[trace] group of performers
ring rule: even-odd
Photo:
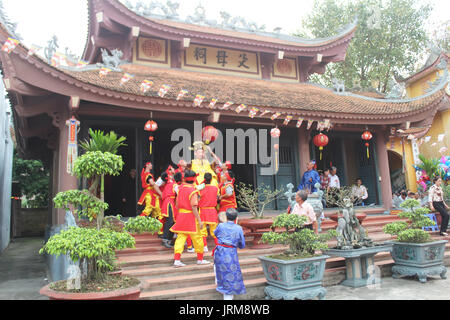
[[[235,180],[229,162],[224,163],[202,142],[194,142],[194,158],[189,166],[185,160],[179,161],[177,170],[170,166],[156,181],[152,173],[152,163],[147,163],[141,173],[142,186],[144,190],[137,204],[146,206],[140,216],[150,216],[159,220],[163,225],[158,234],[162,241],[163,246],[174,249],[174,267],[181,267],[186,266],[181,261],[181,256],[187,243],[187,251],[197,253],[197,264],[202,265],[211,264],[204,257],[204,253],[208,252],[207,241],[209,226],[209,233],[213,238],[216,246],[213,251],[217,290],[223,294],[225,299],[232,299],[233,295],[246,293],[238,260],[237,249],[246,247],[242,228],[236,224],[238,212],[234,184]],[[215,158],[212,166],[206,158],[206,150]]]
[[[217,239],[214,232],[218,224],[218,212],[225,212],[228,208],[237,209],[236,196],[234,186],[234,179],[230,163],[222,163],[207,145],[202,142],[194,142],[194,158],[189,166],[185,160],[180,161],[176,170],[171,166],[156,180],[152,174],[152,163],[148,162],[141,173],[142,186],[144,190],[139,200],[138,204],[145,207],[140,216],[150,216],[164,223],[158,235],[162,238],[162,245],[168,248],[174,248],[175,254],[175,266],[183,266],[180,257],[186,242],[188,252],[196,252],[198,257],[198,264],[208,263],[203,257],[204,252],[208,252],[207,242],[208,230],[217,245]],[[206,158],[206,150],[217,160],[211,165]],[[174,243],[174,234],[178,235]]]

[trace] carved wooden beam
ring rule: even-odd
[[[99,26],[96,31],[96,35],[97,37],[101,34],[101,29],[104,29],[109,31],[112,33],[118,34],[120,35],[124,33],[125,29],[125,28],[120,25],[106,16],[103,12],[97,12],[96,15],[97,22]]]
[[[123,36],[116,35],[112,35],[107,38],[107,39],[99,37],[93,36],[94,46],[97,48],[106,48],[112,50],[118,48],[123,49],[124,41]]]
[[[171,57],[171,68],[176,68],[180,69],[182,65],[182,61],[184,54],[186,48],[184,47],[184,43],[180,41],[173,41],[172,39],[171,44],[171,53],[170,51]]]
[[[15,106],[15,108],[19,117],[23,117],[27,118],[36,116],[42,114],[46,113],[50,115],[53,112],[58,110],[58,105],[62,104],[62,97],[54,95],[43,99],[34,98],[32,102],[24,102],[23,99]]]
[[[140,28],[135,26],[130,29],[130,30],[123,44],[123,49],[124,57],[123,55],[124,60],[131,61],[132,61],[133,53],[133,46],[136,42],[136,41],[139,36],[140,32]]]
[[[43,96],[50,95],[50,92],[41,89],[33,86],[13,77],[14,78],[5,78],[3,79],[6,91],[11,91],[27,96]]]
[[[262,78],[265,79],[270,79],[273,69],[273,67],[277,57],[276,54],[264,53],[260,53],[261,59],[261,66]]]

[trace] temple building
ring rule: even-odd
[[[417,191],[417,180],[416,171],[414,165],[420,163],[419,153],[427,158],[440,158],[439,150],[443,147],[450,148],[450,100],[448,99],[450,95],[450,87],[448,84],[445,90],[447,98],[447,102],[443,104],[436,112],[425,121],[415,128],[411,128],[399,134],[403,139],[399,137],[394,138],[388,145],[389,152],[393,159],[405,158],[404,162],[405,168],[401,170],[400,162],[393,160],[392,163],[398,163],[390,167],[396,167],[399,174],[402,170],[405,178],[404,185],[408,190]],[[433,90],[436,83],[448,81],[445,78],[450,70],[450,57],[448,53],[444,53],[438,48],[432,48],[429,56],[423,67],[413,74],[403,79],[398,79],[399,84],[403,85],[405,89],[407,98],[415,98],[420,97]],[[401,147],[404,142],[404,148]]]
[[[410,98],[368,96],[347,92],[338,80],[334,88],[328,88],[307,82],[313,73],[324,73],[327,63],[337,63],[345,60],[347,48],[357,28],[357,22],[342,28],[340,33],[325,39],[304,39],[267,31],[256,24],[221,13],[223,22],[209,21],[201,7],[184,21],[179,18],[176,5],[169,1],[167,6],[158,4],[132,6],[116,0],[89,0],[89,31],[82,61],[73,61],[68,57],[60,64],[55,46],[45,49],[45,57],[30,53],[30,49],[20,44],[10,53],[0,52],[3,80],[12,106],[17,143],[22,155],[43,159],[52,172],[52,193],[79,188],[79,180],[70,174],[71,150],[68,122],[73,117],[81,124],[77,142],[87,139],[89,128],[115,132],[127,137],[127,147],[120,150],[126,165],[124,175],[132,168],[141,169],[145,161],[153,160],[156,176],[171,163],[171,151],[180,141],[172,141],[173,130],[184,129],[194,134],[194,121],[202,121],[203,126],[212,125],[224,133],[229,129],[239,130],[280,128],[281,133],[279,147],[279,169],[276,175],[262,175],[263,162],[237,164],[238,153],[227,149],[223,154],[224,160],[232,161],[237,180],[254,185],[266,184],[273,188],[280,188],[292,183],[297,186],[309,160],[316,158],[319,170],[336,165],[342,185],[352,185],[357,177],[361,177],[369,192],[368,204],[378,212],[388,212],[392,206],[391,167],[398,164],[390,154],[392,141],[406,141],[404,133],[426,127],[448,102],[444,80],[437,79],[430,90]],[[121,180],[110,178],[105,187],[112,214],[118,214],[117,190]],[[143,128],[149,119],[157,121],[159,129],[154,133],[153,152],[149,154],[149,135]],[[329,142],[321,155],[312,139],[321,131],[328,136]],[[246,161],[268,144],[250,145],[250,137],[240,143],[246,144]],[[49,216],[53,225],[64,224],[64,212],[52,209]],[[3,43],[13,36],[6,26],[1,26],[0,39]],[[278,200],[271,209],[286,210],[286,200]],[[361,134],[368,130],[374,137],[369,141],[364,141]],[[140,194],[140,183],[136,182],[136,194]]]

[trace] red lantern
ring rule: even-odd
[[[146,126],[145,124],[144,130],[149,132],[153,132],[157,131],[158,127],[157,123],[155,121],[151,120],[149,120],[148,122],[147,120]]]
[[[154,121],[153,120],[149,120],[145,125],[144,130],[149,132],[153,132],[157,131],[158,127],[157,123]],[[150,146],[150,155],[152,155],[152,147],[154,140],[154,138],[151,134],[149,138]]]
[[[367,158],[369,159],[370,156],[369,151],[369,147],[370,145],[368,141],[370,141],[371,140],[373,136],[371,132],[369,131],[365,131],[362,135],[362,139],[366,141],[365,145],[367,149]]]
[[[274,138],[279,138],[281,134],[281,131],[277,128],[275,128],[271,130],[270,135]]]
[[[315,146],[319,147],[320,153],[320,160],[322,160],[322,152],[324,147],[328,145],[329,141],[329,137],[322,133],[320,133],[314,137],[313,142]]]
[[[202,138],[206,145],[208,145],[213,142],[218,138],[219,134],[218,130],[214,127],[212,126],[208,126],[202,129]]]
[[[281,130],[276,127],[277,128],[273,128],[270,133],[271,137],[277,139],[275,138],[279,138],[281,135]],[[277,173],[278,171],[278,158],[279,144],[275,144],[274,146],[275,154],[275,167]]]

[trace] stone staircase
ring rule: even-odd
[[[140,299],[163,300],[221,300],[222,296],[216,290],[213,265],[196,265],[196,254],[184,252],[181,260],[188,266],[180,268],[173,268],[173,250],[162,247],[160,239],[153,235],[138,235],[136,239],[136,249],[128,249],[117,252],[118,262],[123,270],[122,274],[137,277],[142,281],[142,290]],[[235,297],[238,299],[247,300],[264,299],[264,288],[266,283],[261,264],[257,257],[284,252],[286,247],[277,245],[267,249],[251,249],[250,246],[238,252],[245,285],[247,290],[247,294]],[[363,224],[373,242],[382,242],[391,240],[391,236],[383,234],[382,227],[388,223],[400,220],[396,215],[368,215]],[[345,279],[345,266],[344,259],[332,257],[327,260],[323,283],[325,287],[338,284]],[[393,262],[389,252],[381,252],[375,256],[376,265],[381,268],[382,276],[390,276],[390,267]],[[321,224],[324,232],[337,226],[335,221],[326,220]],[[214,243],[211,238],[208,243],[210,251],[204,255],[206,260],[212,261],[211,251],[214,247]],[[450,242],[446,247],[445,258],[446,264],[450,264]],[[329,241],[329,247],[336,246],[336,240]],[[437,232],[432,233],[433,238],[440,239]],[[250,244],[252,237],[246,236],[246,242]]]

